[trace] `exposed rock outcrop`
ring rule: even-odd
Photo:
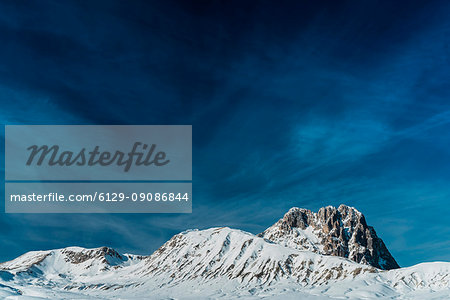
[[[258,236],[283,245],[289,247],[301,250],[308,250],[320,254],[344,257],[359,263],[370,265],[377,268],[386,270],[399,268],[399,266],[388,250],[384,243],[377,235],[373,227],[367,225],[364,215],[354,208],[345,205],[341,205],[337,208],[330,206],[320,208],[317,214],[307,209],[297,208],[291,208],[279,221]]]

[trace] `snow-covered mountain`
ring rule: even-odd
[[[243,284],[257,284],[270,285],[281,279],[285,278],[296,282],[304,286],[324,284],[333,280],[341,280],[347,278],[352,278],[358,274],[369,272],[375,273],[379,271],[373,267],[356,264],[348,260],[335,257],[327,257],[307,251],[301,251],[281,246],[245,232],[228,228],[214,228],[201,231],[188,231],[175,236],[149,257],[145,260],[146,267],[141,275],[153,277],[160,275],[169,276],[171,284],[188,279],[200,278],[207,280],[221,278],[236,279]]]
[[[65,275],[90,276],[116,269],[120,267],[131,265],[144,259],[146,257],[126,254],[122,255],[113,249],[106,247],[91,249],[87,249],[79,247],[69,247],[63,249],[44,251],[31,251],[11,261],[0,264],[2,270],[11,272],[15,274],[19,274],[26,273],[30,275],[41,275],[43,270],[50,270],[55,273],[63,274],[68,273]]]
[[[371,299],[380,298],[403,299],[447,299],[450,294],[450,263],[441,262],[422,264],[408,268],[387,270],[373,267],[366,261],[359,263],[351,259],[330,253],[324,255],[315,249],[302,250],[298,245],[309,245],[305,242],[298,243],[298,235],[291,235],[285,230],[278,241],[273,238],[274,228],[283,227],[280,222],[297,209],[291,209],[282,220],[264,232],[263,236],[268,234],[273,240],[230,228],[215,228],[182,232],[173,237],[150,256],[123,254],[106,247],[91,249],[72,247],[57,250],[29,252],[11,261],[0,264],[0,299],[7,299],[207,299],[232,299],[241,297],[247,299],[343,299]],[[357,222],[349,221],[349,216],[339,219],[345,230],[355,233],[362,216],[356,215]],[[307,242],[323,251],[322,244],[318,237],[325,239],[325,233],[310,231]],[[351,237],[345,245],[352,251],[356,246]],[[309,219],[304,231],[313,226]],[[290,226],[297,232],[304,233],[298,230],[299,226]],[[300,224],[296,221],[288,224]],[[356,210],[349,214],[356,214]],[[289,241],[291,237],[295,242]]]
[[[302,250],[306,250],[321,254],[338,256],[348,258],[356,262],[369,265],[386,270],[399,268],[399,266],[388,250],[384,243],[377,235],[373,227],[367,225],[364,215],[354,208],[345,205],[341,205],[337,208],[330,206],[320,208],[317,214],[309,210],[300,208],[292,208],[279,221],[259,235],[260,236],[288,247]]]

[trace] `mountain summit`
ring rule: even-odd
[[[277,222],[259,235],[261,237],[290,248],[301,250],[308,250],[319,254],[337,256],[347,258],[359,263],[373,266],[380,269],[387,270],[399,268],[399,266],[388,250],[383,241],[377,235],[373,227],[367,225],[364,215],[354,208],[345,205],[341,205],[337,208],[332,206],[322,207],[316,214],[310,210],[296,207],[292,208]]]

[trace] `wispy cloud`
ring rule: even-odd
[[[3,104],[0,114],[3,124],[193,124],[194,206],[192,215],[0,215],[2,248],[0,256],[10,258],[26,250],[73,245],[92,247],[106,245],[145,254],[159,246],[176,232],[195,227],[232,226],[258,233],[277,220],[291,205],[316,209],[323,205],[347,203],[363,211],[403,265],[430,259],[432,250],[445,258],[437,240],[448,234],[449,220],[438,215],[448,213],[449,179],[448,129],[450,117],[448,81],[448,6],[433,3],[401,5],[395,2],[319,5],[292,2],[288,6],[248,2],[241,9],[219,2],[191,7],[174,2],[148,3],[136,7],[113,2],[103,3],[101,8],[73,3],[40,2],[27,7],[5,3],[0,4],[0,61],[0,95]],[[407,252],[414,244],[416,255]]]

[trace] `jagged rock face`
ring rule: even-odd
[[[70,248],[62,249],[61,253],[65,255],[65,261],[75,264],[83,263],[89,260],[94,259],[99,259],[102,263],[109,264],[111,259],[114,258],[121,261],[127,259],[113,249],[106,247],[102,247],[94,249],[89,249],[82,251],[75,251]]]
[[[279,221],[259,235],[260,236],[269,240],[295,249],[312,251],[320,254],[344,257],[359,263],[370,265],[377,268],[386,270],[399,268],[399,266],[388,250],[384,243],[377,235],[373,227],[367,225],[363,214],[354,208],[345,205],[341,205],[337,208],[329,206],[322,208],[316,213],[306,209],[296,208],[290,209]]]

